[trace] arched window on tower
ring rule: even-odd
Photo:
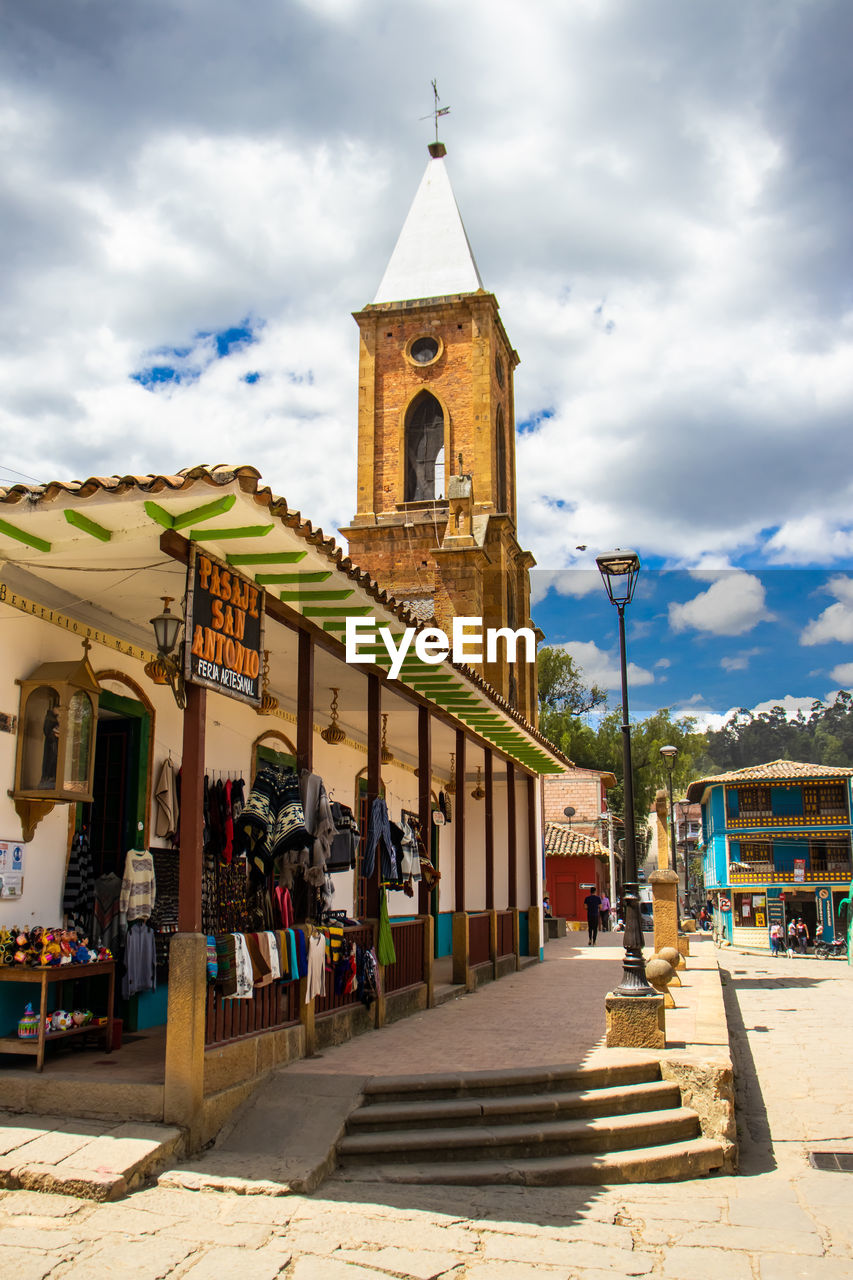
[[[503,513],[508,511],[507,495],[506,437],[504,415],[502,407],[498,406],[496,416],[496,446],[495,451],[496,479],[495,494],[497,512]]]
[[[406,416],[405,439],[405,502],[434,500],[437,496],[438,462],[444,446],[444,418],[442,409],[437,399],[425,390],[412,403]]]

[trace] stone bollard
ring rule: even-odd
[[[674,973],[672,966],[666,961],[657,956],[653,956],[645,965],[646,978],[656,991],[664,997],[664,1008],[676,1008],[674,1000],[669,991],[668,987]]]
[[[676,947],[665,946],[659,949],[656,954],[659,958],[664,960],[669,963],[673,970],[673,976],[671,980],[672,985],[682,986],[682,984],[678,970],[681,967],[685,967],[683,958]]]

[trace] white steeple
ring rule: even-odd
[[[445,149],[442,143],[430,144],[430,159],[374,300],[376,304],[475,292],[483,286],[454,196],[444,162]]]

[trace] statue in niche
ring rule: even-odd
[[[39,789],[53,789],[56,785],[59,739],[60,733],[58,712],[59,696],[52,690],[50,696],[50,702],[46,711],[43,724],[44,744],[42,762],[41,778],[38,785]]]

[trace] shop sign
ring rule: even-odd
[[[23,892],[24,848],[19,841],[0,841],[0,898],[8,899],[21,897]]]
[[[794,883],[803,883],[805,879],[805,859],[794,859]]]
[[[264,593],[250,580],[235,572],[214,557],[192,545],[188,569],[187,610],[185,632],[185,676],[187,680],[256,706],[260,704],[262,691],[261,679],[264,626]]]
[[[767,904],[767,910],[768,920],[770,925],[777,924],[784,926],[785,922],[784,902],[782,898],[769,898]]]

